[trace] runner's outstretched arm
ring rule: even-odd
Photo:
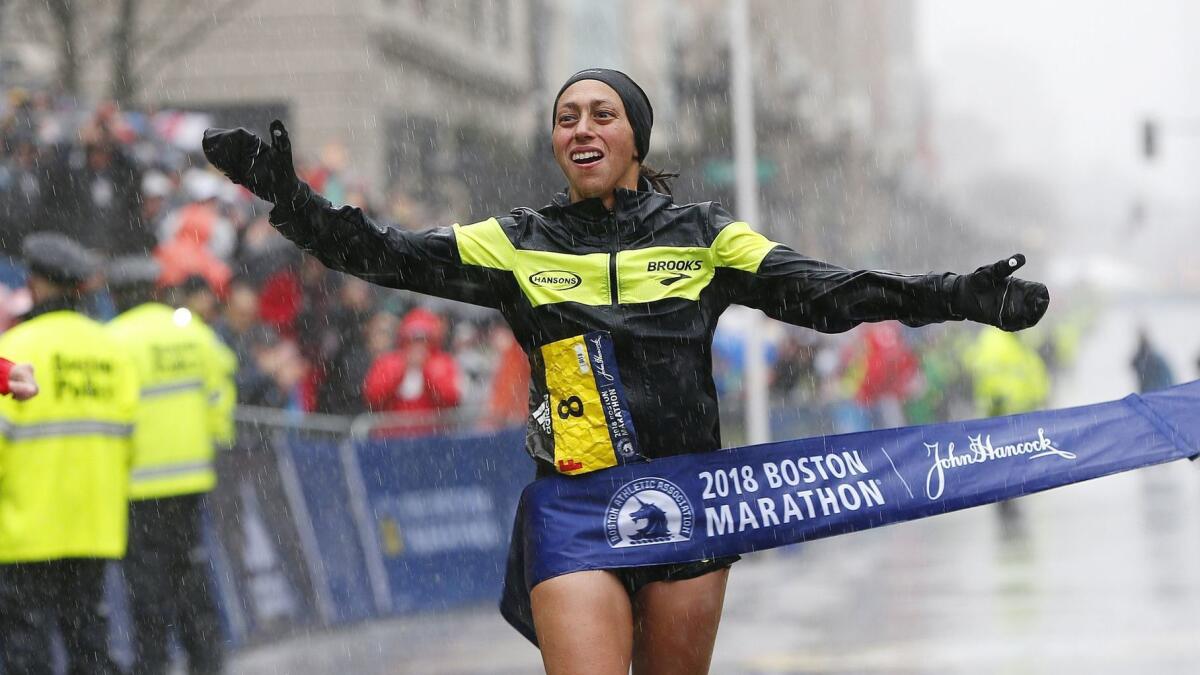
[[[464,264],[459,251],[458,234],[464,227],[442,227],[420,232],[410,232],[375,223],[356,206],[336,207],[297,178],[293,166],[289,136],[281,121],[272,124],[270,145],[245,128],[206,130],[203,145],[206,158],[229,178],[275,206],[269,220],[288,239],[332,269],[354,275],[376,284],[409,290],[490,307],[498,308],[514,289],[511,275],[495,269]]]
[[[714,205],[711,217],[715,230],[713,249],[719,274],[723,276],[730,301],[759,309],[775,319],[832,333],[845,331],[863,322],[898,320],[911,326],[954,320],[969,320],[1015,331],[1033,326],[1043,317],[1050,300],[1045,285],[1010,276],[1026,262],[1020,253],[963,275],[951,273],[908,275],[879,271],[849,270],[802,255],[784,245],[772,242]]]

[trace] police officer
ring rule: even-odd
[[[983,417],[995,417],[1034,411],[1044,406],[1049,396],[1051,385],[1048,372],[1044,362],[1035,349],[1023,342],[1016,334],[985,326],[964,355],[965,364],[972,377],[977,411]],[[1024,537],[1025,533],[1023,521],[1015,500],[1006,500],[997,503],[1003,535],[1012,538]]]
[[[1044,361],[1033,348],[1024,343],[1017,335],[991,327],[982,328],[974,343],[964,355],[965,364],[973,379],[976,404],[979,414],[986,417],[1004,416],[1037,410],[1045,404],[1050,392],[1050,380]]]
[[[102,326],[80,313],[84,284],[94,272],[94,260],[78,244],[58,234],[33,234],[22,243],[34,306],[21,323],[0,337],[0,352],[19,362],[30,363],[43,378],[41,394],[23,402],[10,397],[0,398],[0,653],[6,673],[36,674],[52,672],[51,639],[56,630],[62,634],[70,673],[118,673],[107,652],[108,624],[102,609],[103,581],[107,561],[123,557],[126,545],[129,469],[139,384],[131,360]]]
[[[213,673],[221,671],[222,659],[217,611],[209,588],[209,560],[201,539],[201,516],[205,496],[217,482],[213,466],[214,444],[228,444],[232,438],[235,356],[198,317],[185,308],[175,309],[156,300],[155,284],[160,275],[159,265],[149,258],[121,258],[110,266],[107,282],[119,315],[107,326],[110,335],[127,347],[137,366],[142,385],[131,475],[130,548],[124,564],[134,622],[135,674],[164,674],[169,668],[168,637],[173,625],[193,673]]]

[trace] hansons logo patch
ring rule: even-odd
[[[611,547],[618,548],[686,541],[691,539],[694,519],[692,506],[686,495],[678,486],[662,478],[648,477],[626,483],[612,496],[605,515],[605,529],[608,542]]]
[[[967,453],[955,454],[955,446],[953,442],[947,444],[945,455],[942,455],[940,443],[925,443],[927,455],[933,462],[926,479],[926,495],[931,500],[937,500],[943,494],[947,472],[971,465],[1019,457],[1024,457],[1029,460],[1053,457],[1063,460],[1076,460],[1076,454],[1055,447],[1051,439],[1047,438],[1043,429],[1039,428],[1035,439],[997,446],[993,446],[989,435],[968,436],[969,446]]]
[[[572,272],[561,270],[538,271],[527,278],[533,285],[554,290],[570,290],[580,285],[582,281],[580,276]]]

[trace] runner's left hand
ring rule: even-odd
[[[956,311],[966,319],[995,326],[1007,331],[1016,331],[1031,327],[1038,323],[1048,308],[1049,294],[1046,285],[1010,276],[1025,263],[1025,256],[1019,253],[989,265],[984,266],[969,274],[960,276],[955,282],[952,302]]]

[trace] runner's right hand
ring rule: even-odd
[[[275,120],[270,124],[271,140],[269,145],[256,135],[245,128],[227,129],[209,128],[203,134],[202,149],[208,161],[223,172],[231,181],[246,188],[261,199],[276,204],[289,199],[297,193],[300,183],[295,173],[287,131],[281,121]]]

